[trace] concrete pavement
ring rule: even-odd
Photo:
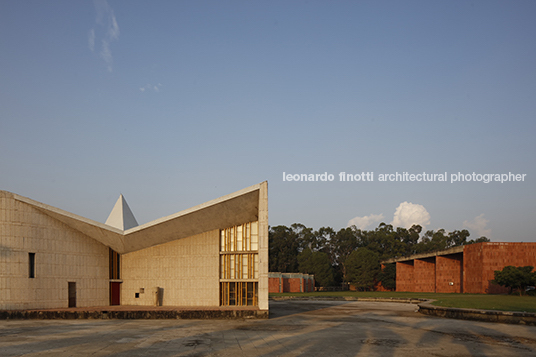
[[[14,320],[0,321],[0,356],[226,356],[417,356],[527,356],[536,355],[536,327],[447,319],[426,316],[415,312],[416,306],[411,304],[332,301],[271,301],[270,306],[270,320],[251,319],[233,320]]]

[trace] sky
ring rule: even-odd
[[[123,194],[140,225],[267,180],[269,187],[269,224],[273,226],[297,223],[316,229],[320,227],[374,229],[381,222],[403,227],[420,224],[427,230],[469,230],[473,239],[484,235],[494,241],[535,242],[536,178],[536,1],[303,1],[26,1],[4,0],[0,2],[0,188],[104,223],[119,195]],[[349,173],[354,181],[340,181]]]

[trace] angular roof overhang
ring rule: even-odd
[[[260,189],[267,189],[267,181],[241,190],[166,217],[161,218],[125,231],[71,213],[18,195],[13,194],[14,199],[30,205],[51,217],[92,238],[122,254],[139,250],[180,239],[207,232],[212,230],[225,228],[244,223],[258,220],[258,214]]]
[[[430,253],[417,254],[411,255],[406,257],[394,258],[380,262],[383,264],[388,264],[392,263],[409,261],[417,259],[421,259],[432,258],[432,257],[449,255],[463,253],[464,249],[464,246],[456,246],[445,250],[429,252]]]

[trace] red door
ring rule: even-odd
[[[120,282],[110,282],[110,305],[120,305]]]

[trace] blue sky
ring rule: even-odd
[[[414,220],[429,229],[470,229],[472,239],[484,234],[494,241],[535,241],[536,65],[536,3],[532,1],[116,1],[3,1],[0,7],[0,189],[11,191],[104,223],[120,192],[125,196],[139,223],[145,223],[266,180],[269,182],[270,225],[301,223],[316,229],[326,225],[340,230],[351,222],[373,230],[380,221],[405,225]],[[283,173],[299,174],[375,172],[374,182],[283,182]],[[455,173],[526,174],[524,182],[450,182],[450,175]],[[379,173],[447,173],[449,182],[378,182]]]

